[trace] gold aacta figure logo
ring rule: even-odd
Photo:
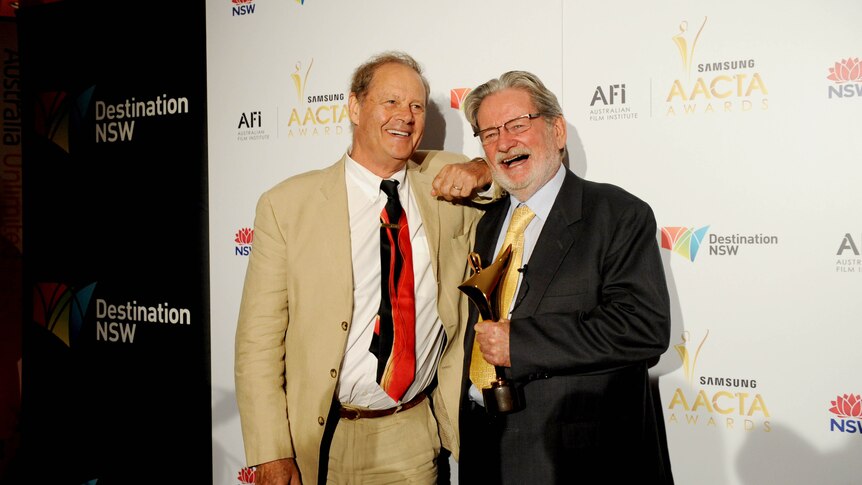
[[[294,83],[297,94],[298,100],[301,103],[303,103],[303,96],[309,73],[313,64],[313,57],[306,70],[304,76],[300,76],[300,72],[302,67],[301,61],[298,61],[295,65],[295,72],[291,76]]]
[[[699,344],[693,356],[691,354],[688,349],[689,339],[689,331],[683,331],[681,338],[681,343],[673,346],[679,355],[682,362],[684,374],[689,385],[689,386],[693,386],[693,378],[698,356],[709,334],[709,330],[707,330],[706,334]]]
[[[686,33],[688,29],[688,21],[681,21],[679,28],[680,32],[672,37],[673,42],[677,45],[683,66],[690,78],[692,63],[697,42],[708,18],[704,16],[704,20],[693,39],[691,40],[691,44],[689,47],[689,40]]]

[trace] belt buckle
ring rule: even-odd
[[[342,413],[348,413],[348,415],[342,415],[343,418],[349,420],[356,420],[360,419],[361,415],[359,410],[357,409],[345,408],[342,407]]]

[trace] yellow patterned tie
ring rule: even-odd
[[[507,317],[517,287],[523,252],[524,242],[524,230],[535,215],[526,205],[520,205],[515,209],[503,243],[501,247],[501,252],[511,243],[512,251],[507,271],[501,281],[500,305],[499,314],[501,319]],[[470,378],[474,385],[479,389],[490,387],[490,383],[496,380],[496,373],[493,365],[485,361],[479,348],[479,344],[474,340],[471,358]]]

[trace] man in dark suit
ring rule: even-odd
[[[672,482],[670,465],[665,458],[663,427],[654,407],[647,368],[668,348],[670,327],[669,297],[656,239],[656,221],[649,205],[619,187],[582,180],[562,164],[566,140],[566,124],[556,97],[531,73],[513,70],[474,89],[466,99],[464,111],[483,147],[495,181],[511,195],[488,209],[477,227],[475,250],[487,267],[500,252],[514,213],[529,212],[527,227],[520,232],[523,246],[519,271],[508,277],[517,289],[498,321],[476,322],[476,311],[472,311],[465,339],[465,369],[462,389],[460,483],[547,484],[603,483],[633,483],[658,484]],[[523,397],[523,410],[496,416],[484,410],[481,390],[488,382],[471,383],[471,372],[483,361],[501,367]]]

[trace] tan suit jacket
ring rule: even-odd
[[[290,177],[262,195],[256,209],[253,248],[249,258],[236,334],[235,371],[236,391],[247,461],[250,466],[286,457],[295,457],[305,484],[316,484],[321,440],[345,350],[353,304],[353,282],[345,173],[345,157],[330,167]],[[408,164],[407,176],[419,207],[438,284],[438,310],[448,338],[438,370],[438,385],[431,397],[443,446],[457,458],[459,450],[458,429],[459,392],[463,360],[463,337],[469,302],[456,287],[468,276],[466,257],[473,243],[475,225],[482,213],[478,209],[431,198],[431,181],[444,164],[468,160],[451,152],[417,152]]]

